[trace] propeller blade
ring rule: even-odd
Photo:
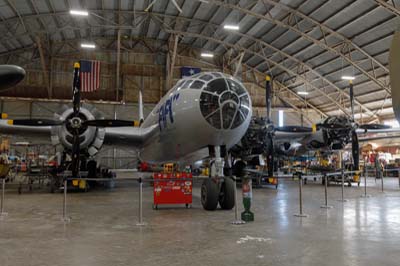
[[[373,130],[386,129],[390,129],[391,127],[392,126],[381,124],[362,124],[364,125],[359,125],[359,128],[367,130]]]
[[[71,165],[72,177],[77,177],[79,173],[80,155],[80,146],[79,133],[79,129],[75,129],[74,132],[73,136],[72,155],[71,153],[72,160]]]
[[[73,96],[72,98],[74,117],[79,117],[80,109],[80,92],[81,88],[80,75],[80,63],[76,62],[74,65],[73,87],[72,90]],[[73,177],[77,177],[79,173],[80,163],[80,147],[79,130],[78,128],[73,131],[72,152],[71,156],[72,158],[71,168],[72,174]]]
[[[354,163],[354,169],[352,170],[358,171],[359,169],[359,143],[357,134],[355,130],[353,130],[352,133],[352,155]]]
[[[274,129],[277,131],[283,132],[296,133],[305,133],[312,132],[312,128],[299,126],[285,126],[281,127],[278,127]]]
[[[273,177],[274,171],[274,146],[273,135],[270,131],[268,134],[267,132],[267,145],[266,149],[267,167],[268,177],[271,178]]]
[[[352,80],[349,81],[350,85],[349,83],[350,97],[351,113],[352,120],[353,122],[355,121],[354,118],[354,99],[353,84]]]
[[[267,123],[271,123],[271,111],[272,95],[271,78],[271,77],[267,75],[266,78],[266,99],[267,117]]]
[[[76,62],[74,65],[74,69],[73,86],[73,91],[72,89],[73,96],[72,100],[73,104],[74,117],[78,117],[79,116],[80,106],[80,92],[81,88],[80,79],[80,63]]]
[[[319,123],[321,124],[316,124],[316,128],[319,129],[319,128],[328,129],[343,130],[348,129],[350,128],[339,124],[327,124]]]
[[[63,124],[64,122],[59,120],[41,119],[18,119],[16,120],[8,120],[8,124],[12,125],[27,126],[36,126],[34,127],[41,126],[58,126]]]
[[[88,120],[83,122],[83,125],[89,126],[102,127],[139,127],[140,123],[141,122],[136,121],[120,120],[109,119],[106,119],[102,120]]]
[[[397,120],[400,121],[400,74],[399,76],[400,70],[400,31],[396,31],[393,37],[392,42],[390,49],[389,60],[389,69],[390,81],[392,97],[392,104],[395,115]]]
[[[10,88],[16,85],[21,81],[23,80],[26,74],[25,70],[22,68],[18,66],[12,65],[0,65],[0,91],[2,91]]]

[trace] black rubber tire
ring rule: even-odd
[[[211,179],[212,178],[208,178],[203,181],[201,188],[201,202],[204,209],[207,210],[211,211],[216,210],[216,209],[218,205],[219,191],[219,187],[215,180]]]
[[[219,203],[222,209],[227,210],[231,210],[235,205],[235,184],[233,180],[229,177],[224,177],[224,181],[221,186],[219,197]]]

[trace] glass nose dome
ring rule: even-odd
[[[218,129],[233,129],[241,125],[248,116],[250,108],[250,102],[248,93],[241,84],[234,80],[229,78],[217,78],[207,83],[202,92],[200,98],[200,105],[202,114],[208,123]]]

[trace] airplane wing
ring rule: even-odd
[[[394,139],[400,139],[400,135],[398,134],[396,135],[383,135],[379,136],[373,135],[375,136],[365,137],[359,138],[359,142],[367,142],[377,140]]]
[[[388,128],[384,129],[370,129],[366,130],[362,129],[357,129],[356,132],[358,135],[369,134],[374,134],[391,133],[400,133],[400,128]]]
[[[38,127],[26,126],[12,125],[8,124],[8,120],[0,120],[0,132],[1,134],[17,136],[28,137],[41,137],[46,138],[50,141],[51,133],[51,127],[49,126]]]
[[[104,143],[109,145],[118,144],[140,145],[149,139],[157,133],[159,129],[157,124],[146,128],[136,127],[126,127],[106,128],[105,137]]]
[[[312,132],[290,132],[276,131],[275,134],[275,139],[279,140],[284,139],[289,139],[291,140],[295,139],[299,139],[303,138],[312,134]]]
[[[157,124],[146,128],[132,127],[126,127],[106,128],[104,144],[110,144],[108,145],[121,144],[140,145],[155,134],[159,128]],[[38,127],[28,126],[13,125],[7,124],[8,120],[0,120],[0,133],[5,135],[20,136],[20,137],[33,138],[33,137],[47,139],[50,143],[51,137],[51,126],[42,126]]]

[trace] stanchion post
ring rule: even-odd
[[[344,173],[344,167],[343,156],[342,152],[340,152],[341,166],[341,199],[337,201],[345,202],[348,200],[344,199],[344,184],[345,180]]]
[[[2,178],[2,188],[1,195],[0,212],[0,220],[1,220],[9,214],[5,212],[4,213],[4,209],[5,193],[5,178]]]
[[[299,217],[306,217],[309,215],[303,214],[303,208],[302,191],[302,182],[303,184],[302,174],[303,173],[299,172],[296,174],[298,175],[299,183],[299,213],[294,215],[294,216]]]
[[[67,184],[67,179],[68,178],[64,177],[63,188],[63,214],[62,221],[65,222],[69,222],[70,220],[70,219],[67,215]]]
[[[143,214],[142,205],[143,195],[142,197],[143,189],[143,181],[141,177],[138,179],[139,183],[139,222],[135,225],[139,226],[143,226],[147,224],[143,222]]]
[[[367,169],[365,165],[365,162],[364,165],[364,194],[360,196],[363,197],[369,197],[369,195],[367,195],[367,179],[368,173]]]
[[[398,176],[399,186],[400,188],[400,169],[398,169]]]
[[[384,183],[383,179],[384,175],[384,170],[380,171],[382,172],[381,177],[381,192],[384,193]]]
[[[234,192],[235,210],[235,220],[231,222],[231,224],[235,225],[239,225],[247,223],[239,218],[238,208],[237,193],[237,177],[233,177],[234,183]]]
[[[325,187],[324,185],[325,191],[325,204],[320,206],[322,207],[321,208],[329,209],[334,207],[329,205],[328,204],[328,198],[327,191],[328,183],[328,179],[327,174],[324,174],[324,183]]]

